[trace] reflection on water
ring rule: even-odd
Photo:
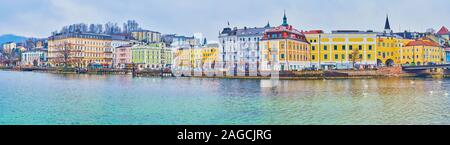
[[[0,71],[0,124],[450,124],[450,100],[449,91],[450,79],[429,79],[407,78],[322,80],[255,80],[221,79],[175,78],[134,78],[130,76],[114,75],[67,75],[25,72],[10,72]]]

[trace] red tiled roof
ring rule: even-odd
[[[299,34],[303,34],[301,32],[294,28],[290,25],[286,26],[281,26],[283,25],[276,27],[267,31],[268,32],[281,32],[286,31]]]
[[[311,31],[306,31],[302,33],[304,34],[320,34],[324,32],[321,30],[309,30]]]
[[[436,33],[439,35],[441,35],[450,34],[449,30],[444,26],[442,26],[442,28]]]
[[[406,46],[432,46],[439,47],[440,45],[438,43],[430,41],[424,40],[414,40],[416,41],[412,41],[406,44]]]

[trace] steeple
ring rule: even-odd
[[[386,20],[384,29],[386,30],[390,30],[391,29],[390,26],[389,22],[388,15],[386,15]]]
[[[283,22],[282,26],[288,26],[286,14],[285,9],[284,12]]]
[[[269,20],[264,28],[270,28],[270,25]]]

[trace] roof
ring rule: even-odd
[[[285,26],[281,25],[282,26],[275,27],[267,31],[267,32],[271,33],[272,32],[281,32],[285,31],[294,33],[298,34],[302,34],[301,32],[296,29],[292,27],[292,25]]]
[[[149,32],[156,33],[160,33],[160,32],[148,30],[142,29],[138,30],[131,31],[133,32]]]
[[[324,33],[323,30],[309,30],[311,31],[306,31],[302,33],[304,34],[320,34]]]
[[[442,26],[442,28],[436,33],[439,35],[443,35],[450,34],[449,30],[444,26]]]
[[[236,35],[241,36],[246,36],[259,35],[263,35],[266,30],[270,28],[271,27],[267,28],[246,28],[246,27],[243,29],[237,29]]]
[[[332,31],[332,34],[373,34],[376,32],[371,31],[367,31],[351,30],[336,30]]]
[[[115,48],[126,48],[134,46],[131,44],[126,44],[125,45],[121,45],[121,46]]]
[[[437,43],[432,41],[426,40],[422,40],[418,39],[420,40],[415,40],[410,42],[405,45],[408,46],[433,46],[437,47],[441,46]]]
[[[209,43],[211,44],[207,44],[206,47],[210,47],[217,48],[219,47],[219,44],[217,43]]]
[[[390,26],[388,16],[386,16],[386,20],[384,29],[386,30],[390,30],[391,29]]]

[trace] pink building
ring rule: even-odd
[[[131,45],[126,45],[118,47],[117,47],[115,51],[115,55],[114,62],[115,62],[114,67],[117,68],[121,68],[121,69],[130,67],[132,54],[131,51]]]

